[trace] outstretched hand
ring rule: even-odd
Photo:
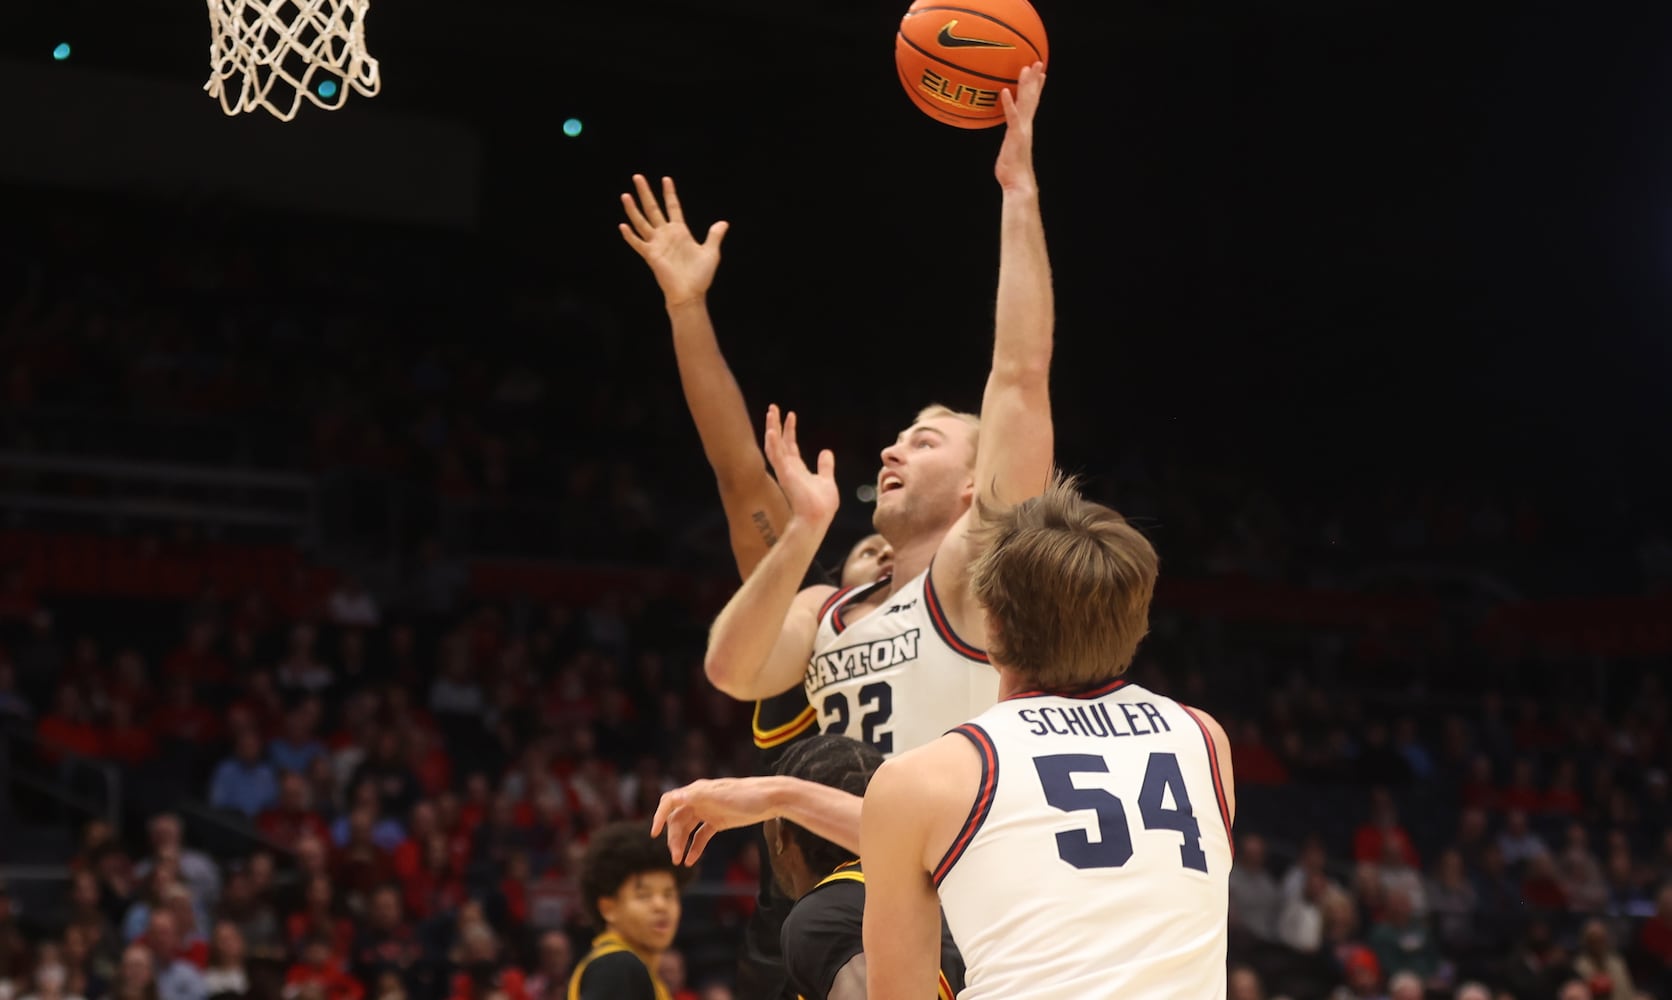
[[[797,439],[797,418],[793,411],[780,423],[778,406],[770,406],[767,414],[763,450],[776,475],[779,484],[790,506],[793,518],[810,524],[822,531],[831,523],[839,506],[839,492],[834,476],[834,455],[828,448],[819,452],[816,471],[809,469],[801,455]]]
[[[713,223],[702,243],[697,242],[686,223],[673,180],[663,177],[663,199],[667,205],[665,213],[643,175],[633,175],[637,196],[623,192],[621,200],[629,221],[618,226],[625,240],[651,268],[669,307],[699,299],[706,294],[713,280],[720,258],[720,247],[730,225],[723,221]]]
[[[677,865],[695,865],[715,833],[761,822],[772,817],[767,783],[770,779],[756,777],[700,780],[662,794],[649,832],[654,838],[666,827],[671,860]]]
[[[1008,87],[1001,91],[1000,98],[1006,119],[1006,133],[995,167],[995,177],[1006,191],[1033,191],[1036,186],[1033,164],[1033,122],[1045,81],[1044,62],[1036,62],[1021,71],[1014,89]]]

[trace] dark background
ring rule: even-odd
[[[1038,133],[1038,157],[1059,293],[1058,411],[1093,431],[1067,461],[1094,464],[1098,441],[1138,439],[1178,455],[1256,455],[1316,480],[1415,466],[1614,486],[1663,473],[1651,459],[1667,417],[1670,146],[1663,120],[1672,85],[1662,13],[1531,5],[1042,3],[1054,60]],[[897,3],[752,5],[511,3],[454,6],[409,1],[374,5],[367,34],[387,80],[380,98],[350,101],[347,117],[400,109],[466,119],[484,140],[483,236],[528,275],[605,291],[653,333],[657,302],[651,282],[614,235],[615,196],[635,169],[680,178],[693,220],[734,222],[714,309],[753,397],[774,394],[790,404],[810,379],[849,387],[856,406],[883,402],[896,422],[920,401],[896,373],[929,371],[952,403],[975,405],[989,336],[998,194],[989,172],[998,132],[965,133],[927,121],[902,97],[888,63]],[[12,56],[44,59],[59,39],[75,44],[72,62],[200,83],[207,35],[202,11],[190,4],[33,1],[8,5],[0,44]],[[567,141],[557,127],[570,114],[586,122],[582,137]]]

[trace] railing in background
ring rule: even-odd
[[[112,762],[84,757],[64,749],[48,745],[29,732],[5,726],[0,731],[5,747],[0,756],[0,786],[9,792],[15,787],[25,788],[60,805],[85,818],[102,818],[120,832],[122,817],[122,780],[120,768]],[[19,813],[14,819],[29,819]]]
[[[15,526],[39,520],[118,529],[132,523],[187,523],[219,529],[247,529],[305,546],[317,536],[318,502],[315,480],[302,475],[110,458],[71,457],[7,451],[0,453],[0,509]]]

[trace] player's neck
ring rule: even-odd
[[[943,533],[913,540],[894,546],[894,558],[890,593],[919,576],[928,569],[944,537]]]
[[[992,663],[999,676],[999,687],[998,698],[1002,700],[1028,691],[1032,688],[1024,678],[1007,668],[997,663]]]

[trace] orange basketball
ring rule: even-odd
[[[1027,0],[916,0],[903,18],[896,41],[896,61],[902,85],[919,108],[936,119],[961,128],[976,129],[992,127],[1005,121],[999,93],[1008,87],[1013,88],[1022,69],[1036,61],[1049,63],[1047,38],[1040,17]]]

